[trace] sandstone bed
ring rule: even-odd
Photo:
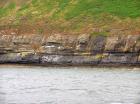
[[[111,36],[93,36],[88,34],[72,35],[51,34],[51,35],[47,37],[42,35],[32,34],[28,35],[4,34],[1,33],[0,38],[0,62],[1,64],[6,63],[27,63],[42,64],[46,65],[50,64],[63,65],[135,65],[140,66],[140,35],[133,35]]]

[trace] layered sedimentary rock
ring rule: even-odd
[[[108,65],[113,64],[113,65],[117,64],[128,65],[136,65],[140,66],[140,35],[133,35],[123,36],[125,35],[117,36],[95,36],[87,34],[75,35],[69,35],[53,34],[48,36],[39,35],[35,34],[25,35],[17,35],[15,34],[11,35],[1,34],[0,37],[0,63],[33,63],[49,65],[47,64],[69,65],[103,65],[101,64]]]

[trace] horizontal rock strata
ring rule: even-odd
[[[0,63],[31,63],[42,64],[49,65],[47,64],[68,65],[101,65],[103,64],[108,65],[113,64],[113,65],[117,64],[128,65],[135,65],[140,66],[140,35],[116,36],[93,36],[88,34],[74,35],[68,35],[54,34],[47,37],[47,36],[33,34],[27,35],[2,35],[1,33],[0,38]]]

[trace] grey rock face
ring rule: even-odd
[[[79,64],[77,65],[82,64],[84,65],[85,64],[93,65],[91,64],[99,64],[99,63],[101,59],[102,58],[98,58],[95,56],[74,56],[72,62],[72,64]]]
[[[80,52],[84,52],[87,51],[88,41],[89,43],[90,35],[88,34],[81,34],[83,35],[79,35],[79,37],[77,39],[76,50]]]
[[[102,53],[104,50],[106,42],[106,37],[102,36],[97,36],[95,37],[91,37],[89,43],[89,45],[91,53],[94,53],[92,54],[97,53]]]
[[[0,45],[10,45],[10,44],[12,40],[12,37],[14,36],[8,35],[0,35]]]
[[[78,36],[67,35],[55,34],[51,35],[48,37],[42,36],[35,34],[29,35],[23,36],[25,35],[19,35],[19,36],[12,34],[13,35],[9,35],[3,34],[5,35],[0,35],[0,63],[31,63],[48,64],[75,65],[82,65],[86,64],[87,65],[108,64],[135,64],[140,65],[140,35],[118,36],[110,36],[106,37],[102,36],[92,36],[89,34],[82,34]]]
[[[42,57],[41,62],[44,63],[49,63],[47,64],[52,63],[56,64],[60,63],[60,59],[64,56],[56,55],[46,55]]]
[[[139,41],[140,36],[139,35],[133,36],[134,35],[129,35],[128,37],[127,35],[126,45],[124,49],[125,52],[135,52],[135,48],[137,47],[135,47],[137,43],[138,46],[137,41]]]
[[[14,50],[14,48],[7,46],[3,46],[5,47],[0,47],[0,54],[4,54],[8,52],[9,54],[9,52],[13,52]]]
[[[127,40],[125,36],[114,36],[110,37],[107,37],[105,48],[105,51],[108,52],[116,52],[114,53],[119,52],[124,52],[124,49],[126,45],[126,40]]]
[[[70,56],[56,55],[44,55],[41,60],[42,63],[45,64],[43,63],[50,64],[62,64],[66,65],[65,64],[75,65],[79,65],[82,64],[80,65],[85,64],[98,64],[101,59],[96,57],[97,56]]]
[[[64,47],[60,44],[58,43],[47,43],[47,44],[43,46],[44,53],[53,54],[57,54],[59,50],[60,50]]]
[[[29,37],[25,36],[13,36],[12,40],[12,44],[13,42],[15,45],[24,44],[29,44],[31,40],[30,39]]]
[[[40,63],[40,56],[36,54],[35,54],[30,53],[22,57],[22,61],[20,62],[25,63]]]
[[[49,36],[47,40],[48,43],[62,43],[62,38],[63,38],[61,34],[56,34]]]
[[[116,51],[115,50],[116,44],[118,44],[119,38],[118,36],[113,36],[115,37],[107,37],[105,48],[105,51],[112,52]]]
[[[140,54],[138,57],[138,62],[140,65]]]
[[[136,35],[136,39],[135,50],[134,48],[135,52],[136,52],[140,53],[140,35],[138,35],[137,37]]]
[[[17,63],[21,62],[22,58],[20,54],[21,53],[10,53],[8,54],[1,54],[0,57],[0,63]]]
[[[129,54],[131,53],[127,54],[123,54],[117,53],[119,54],[114,53],[116,54],[110,54],[106,57],[102,59],[102,63],[113,63],[126,64],[133,64],[137,63],[137,54]]]

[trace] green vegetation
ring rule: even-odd
[[[10,13],[11,10],[15,9],[16,5],[14,2],[12,2],[10,3],[4,7],[1,7],[0,10],[0,17],[5,16],[9,15],[7,14]]]
[[[66,28],[68,30],[69,28],[73,29],[80,29],[84,27],[84,25],[90,25],[92,28],[91,24],[97,26],[95,27],[100,27],[104,26],[109,27],[113,22],[127,19],[129,18],[133,20],[139,19],[140,15],[140,1],[138,0],[6,0],[4,3],[3,0],[0,0],[0,24],[5,24],[5,20],[8,24],[9,19],[13,18],[13,24],[32,23],[43,21],[43,23],[55,24],[54,25],[55,28],[59,23],[60,28],[62,29]]]

